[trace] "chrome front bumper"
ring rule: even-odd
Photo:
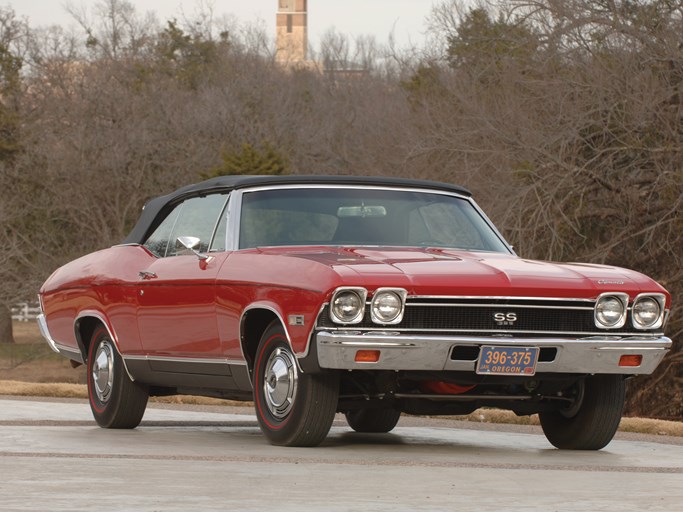
[[[316,336],[318,361],[321,368],[353,370],[397,370],[460,371],[475,372],[476,361],[452,360],[451,355],[454,346],[483,346],[556,348],[557,352],[553,360],[545,362],[539,361],[536,368],[537,373],[639,374],[651,374],[668,351],[672,343],[668,337],[638,337],[630,336],[621,338],[614,336],[578,338],[515,338],[456,336],[421,336],[378,334],[365,334],[319,331]],[[380,350],[380,358],[376,363],[356,362],[355,358],[357,350]],[[641,365],[634,367],[620,367],[619,363],[621,355],[642,355]]]

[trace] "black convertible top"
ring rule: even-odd
[[[169,194],[154,198],[147,202],[140,218],[134,228],[123,242],[125,244],[141,244],[156,227],[166,214],[180,201],[190,197],[218,191],[225,191],[256,186],[300,184],[391,186],[439,190],[452,192],[469,197],[471,192],[460,186],[438,182],[387,177],[347,176],[302,175],[269,176],[233,175],[219,177],[183,187]]]

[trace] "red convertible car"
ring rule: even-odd
[[[90,405],[97,423],[104,428],[135,428],[140,422],[150,395],[194,394],[253,401],[260,428],[273,445],[314,446],[325,440],[336,412],[344,413],[351,428],[360,432],[390,432],[402,414],[459,415],[484,407],[504,408],[523,416],[538,413],[545,436],[557,448],[596,450],[610,442],[621,418],[627,377],[653,372],[672,344],[663,332],[672,300],[666,290],[646,276],[627,269],[582,263],[556,264],[519,258],[464,188],[440,183],[385,178],[300,176],[231,176],[209,180],[149,201],[133,231],[123,243],[79,258],[56,270],[40,290],[42,333],[52,348],[77,364],[86,364]]]

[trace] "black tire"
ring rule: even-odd
[[[587,377],[574,388],[576,393],[576,403],[565,410],[539,413],[540,422],[544,433],[549,442],[559,449],[580,450],[598,450],[606,446],[612,439],[618,428],[623,412],[625,396],[625,383],[623,377],[618,375],[598,375]]]
[[[87,366],[87,378],[89,401],[93,415],[98,425],[104,428],[121,429],[131,429],[138,426],[144,414],[148,398],[148,392],[147,388],[131,380],[125,369],[122,359],[106,329],[100,327],[95,330],[90,343]]]
[[[359,410],[353,410],[346,413],[346,419],[350,427],[355,431],[361,433],[387,433],[394,429],[400,419],[401,411],[394,409],[363,409]]]
[[[338,375],[335,371],[316,374],[305,374],[300,371],[280,323],[276,321],[270,324],[262,336],[256,353],[254,369],[254,398],[256,414],[261,430],[271,444],[283,446],[317,446],[325,439],[331,427],[336,411],[338,400]]]

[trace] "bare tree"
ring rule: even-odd
[[[475,192],[522,254],[532,257],[605,263],[635,268],[655,277],[676,296],[683,290],[681,269],[683,185],[679,163],[683,140],[680,124],[683,51],[678,43],[682,24],[678,2],[605,2],[540,0],[496,2],[494,7],[456,8],[452,2],[439,6],[434,19],[447,41],[445,60],[421,68],[406,84],[418,121],[423,127],[415,158],[440,166],[433,174],[457,176]],[[639,379],[629,402],[630,410],[641,413],[647,410],[663,416],[682,414],[680,379],[682,364],[680,305],[674,301],[669,331],[676,344],[661,370],[651,379]],[[674,385],[662,390],[663,376]]]
[[[52,269],[82,254],[121,241],[135,222],[144,203],[151,197],[198,179],[244,148],[267,148],[294,173],[375,174],[435,179],[467,185],[523,256],[622,265],[651,274],[677,296],[683,293],[683,179],[679,162],[683,150],[682,111],[683,51],[680,47],[681,9],[677,2],[611,2],[536,0],[472,3],[447,2],[437,7],[431,19],[431,48],[400,50],[363,36],[355,40],[331,30],[322,39],[319,60],[336,75],[325,75],[316,68],[282,68],[274,62],[272,44],[261,27],[215,19],[209,3],[196,20],[189,18],[160,25],[152,18],[138,15],[128,1],[106,0],[92,13],[72,12],[82,25],[75,35],[56,28],[16,32],[6,63],[22,64],[13,81],[20,85],[7,103],[17,144],[11,158],[0,162],[0,270],[0,304],[31,298]],[[634,381],[628,410],[664,416],[682,416],[683,308],[675,300],[668,332],[676,344],[655,377]]]

